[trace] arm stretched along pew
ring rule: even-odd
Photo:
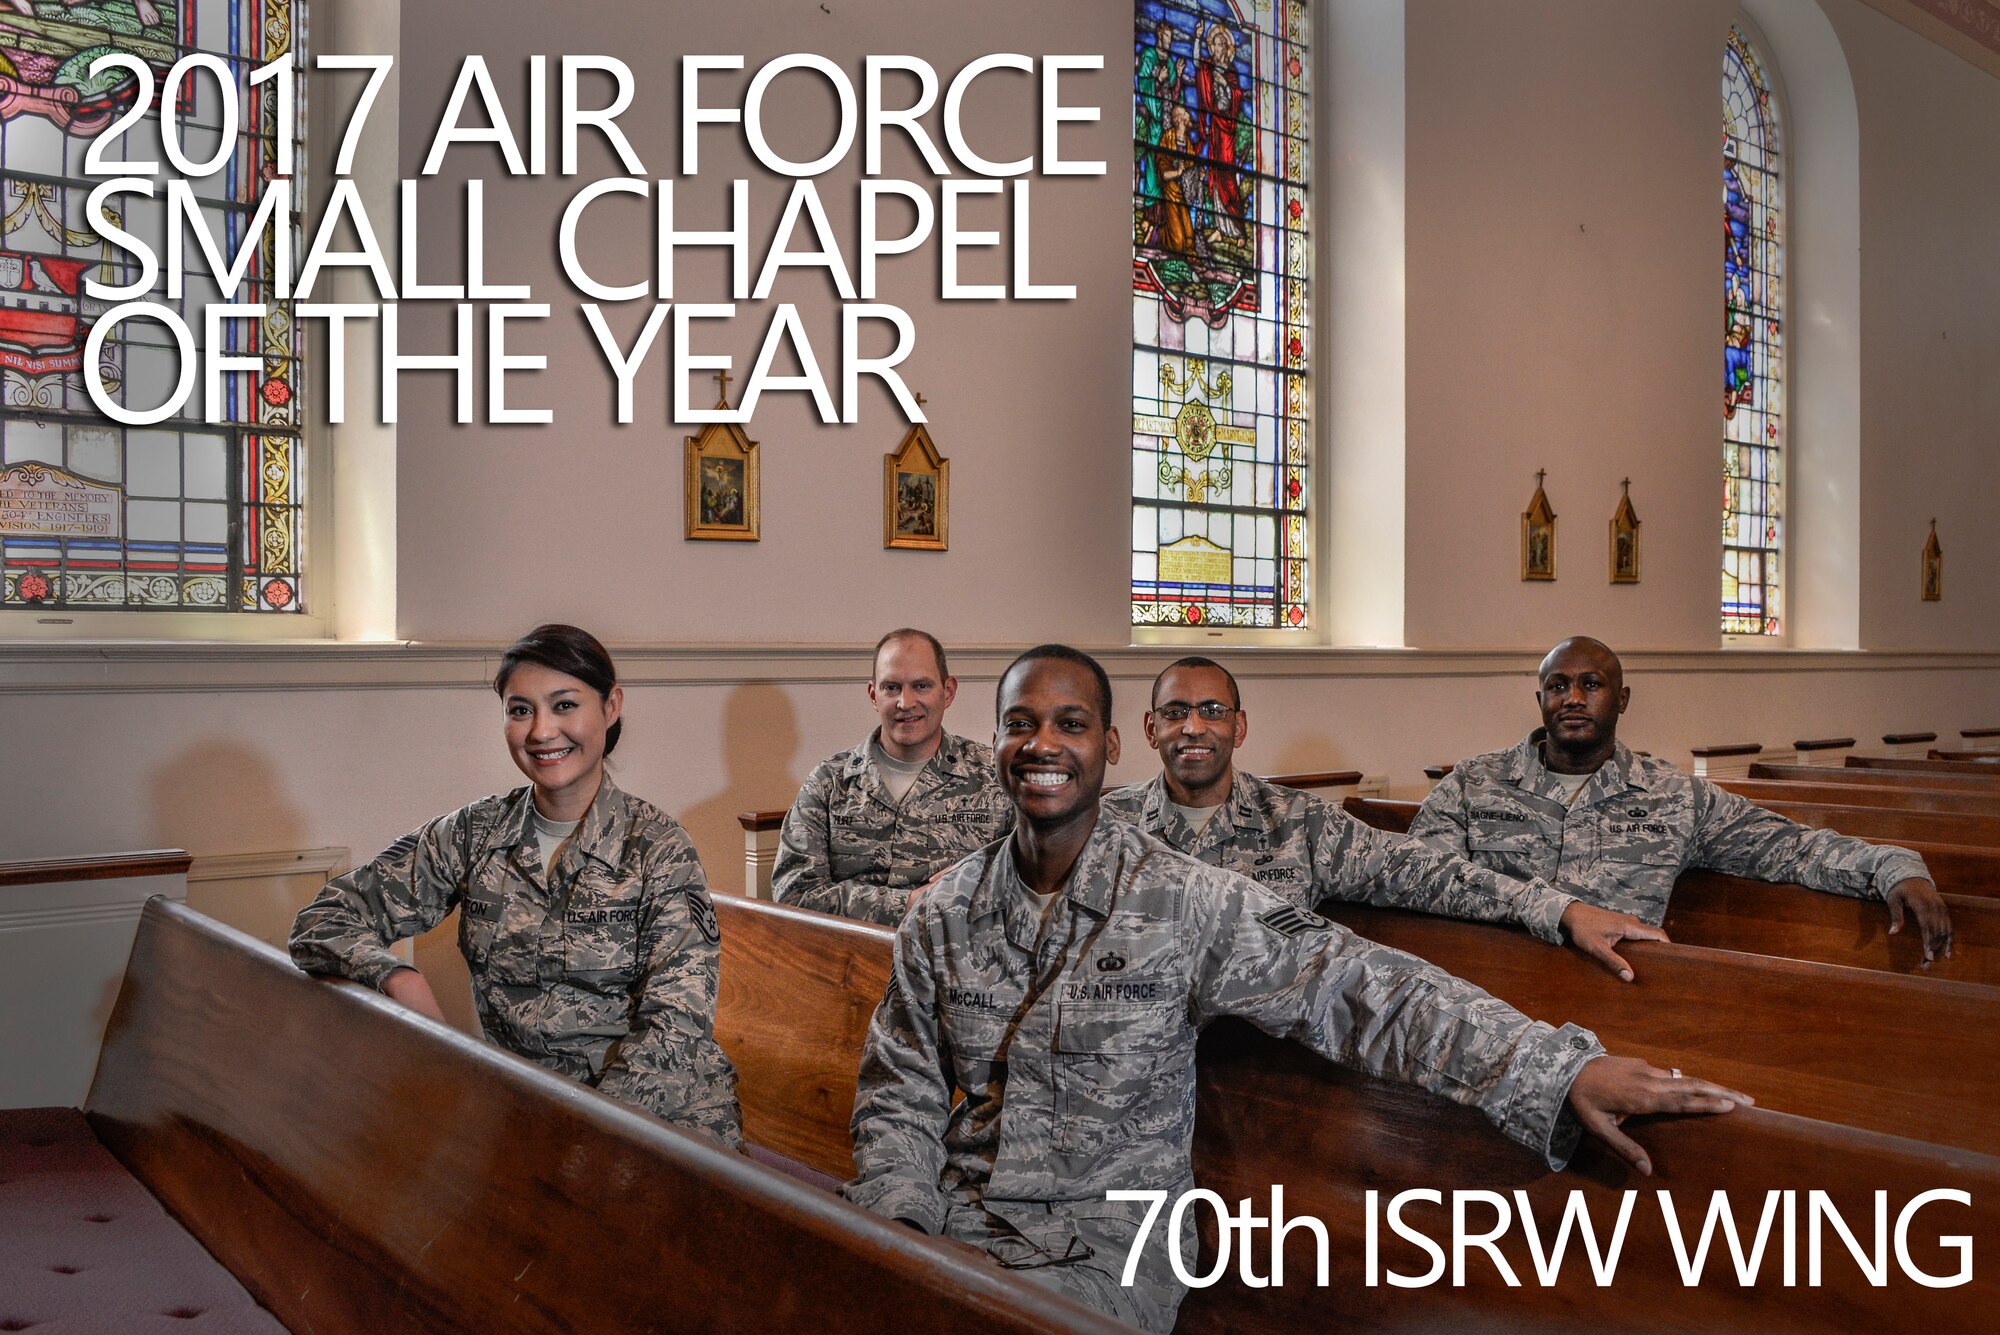
[[[2000,1101],[1993,1096],[2000,1065],[2000,988],[1667,943],[1625,942],[1619,949],[1633,963],[1638,981],[1625,984],[1574,952],[1555,951],[1516,930],[1358,905],[1327,905],[1326,915],[1366,937],[1426,959],[1538,1018],[1573,1021],[1595,1031],[1611,1051],[1667,1066],[1681,1064],[1753,1096],[1765,1108],[1991,1154],[2000,1153]]]
[[[1080,1306],[688,1135],[489,1045],[417,1018],[376,993],[305,977],[280,952],[157,899],[148,904],[86,1110],[98,1138],[279,1319],[296,1331],[846,1331],[961,1329],[1109,1334],[1123,1329]]]
[[[2000,894],[2000,850],[1907,839],[1882,839],[1870,838],[1870,842],[1886,842],[1910,849],[1923,856],[1940,892],[1969,897],[1992,897]],[[1348,797],[1341,803],[1345,811],[1364,823],[1394,833],[1407,834],[1420,807],[1420,803],[1387,799]]]
[[[1986,1266],[1961,1288],[1930,1290],[1892,1273],[1888,1288],[1873,1288],[1831,1240],[1822,1286],[1782,1288],[1774,1242],[1756,1287],[1741,1287],[1718,1240],[1696,1288],[1685,1288],[1653,1189],[1669,1189],[1691,1247],[1714,1192],[1725,1191],[1747,1237],[1770,1191],[1823,1191],[1864,1239],[1877,1189],[1897,1211],[1926,1189],[1969,1191],[1972,1206],[1928,1205],[1911,1232],[1912,1260],[1933,1274],[1950,1274],[1955,1256],[1936,1236],[1970,1234],[1981,1251],[2000,1244],[2000,1160],[1754,1108],[1715,1119],[1657,1121],[1640,1128],[1657,1176],[1640,1180],[1609,1154],[1587,1143],[1562,1175],[1499,1138],[1477,1113],[1334,1065],[1234,1022],[1219,1023],[1202,1038],[1194,1162],[1197,1183],[1267,1214],[1273,1185],[1283,1185],[1287,1217],[1317,1216],[1329,1234],[1329,1284],[1318,1286],[1305,1228],[1293,1231],[1283,1288],[1244,1285],[1234,1256],[1219,1284],[1189,1294],[1176,1330],[1192,1335],[1274,1335],[1308,1329],[1542,1331],[1820,1330],[1842,1326],[1937,1332],[1971,1327],[2000,1294]],[[848,1171],[847,1120],[864,1031],[889,970],[890,932],[778,905],[720,897],[724,958],[717,1028],[738,1066],[746,1135],[819,1154],[813,1166],[842,1176]],[[1522,1191],[1546,1248],[1576,1191],[1606,1238],[1626,1191],[1639,1192],[1612,1288],[1596,1287],[1573,1241],[1557,1286],[1540,1288],[1517,1227],[1498,1245],[1526,1287],[1510,1289],[1475,1250],[1463,1288],[1446,1279],[1419,1290],[1366,1284],[1366,1192],[1414,1189]],[[1424,1272],[1426,1258],[1382,1229],[1383,1263],[1406,1275]],[[1448,1247],[1448,1218],[1419,1204],[1405,1216]],[[1254,1272],[1269,1275],[1269,1232],[1255,1246]]]

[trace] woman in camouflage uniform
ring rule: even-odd
[[[456,907],[481,1028],[498,1045],[685,1128],[734,1146],[741,1140],[734,1071],[713,1037],[720,935],[696,852],[682,827],[659,809],[620,790],[605,773],[605,760],[620,740],[623,697],[610,656],[594,637],[572,626],[543,624],[505,651],[493,687],[503,700],[507,749],[531,785],[475,802],[404,837],[367,865],[329,883],[296,920],[290,939],[291,956],[307,972],[353,978],[438,1021],[444,1019],[424,975],[389,952],[390,943],[430,930]]]

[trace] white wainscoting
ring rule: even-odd
[[[156,894],[185,903],[188,884],[183,874],[155,874],[87,880],[60,880],[0,886],[0,1022],[0,1107],[82,1106],[93,1076],[103,1034],[118,994],[145,901]]]

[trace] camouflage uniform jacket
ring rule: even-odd
[[[1764,881],[1787,881],[1857,898],[1883,898],[1898,881],[1929,874],[1919,854],[1795,823],[1657,759],[1636,756],[1622,742],[1566,807],[1559,784],[1540,759],[1543,730],[1513,748],[1461,762],[1431,793],[1411,826],[1411,835],[1510,876],[1547,878],[1588,901],[1657,924],[1664,920],[1675,880],[1684,869],[1699,867]]]
[[[343,976],[377,989],[403,962],[388,952],[388,944],[432,929],[458,906],[460,939],[483,1032],[502,1047],[667,1120],[734,1146],[741,1138],[733,1068],[713,1037],[720,935],[697,855],[681,826],[656,808],[621,791],[606,777],[588,811],[546,875],[533,828],[531,787],[483,799],[405,836],[369,864],[332,881],[298,916],[289,941],[293,961],[310,973]]]
[[[844,1193],[861,1206],[934,1232],[989,1242],[993,1217],[1011,1227],[993,1253],[1015,1269],[1078,1261],[1119,1275],[1144,1215],[1144,1202],[1107,1202],[1108,1189],[1184,1191],[1190,1187],[1197,1034],[1210,1019],[1231,1014],[1345,1064],[1480,1107],[1507,1134],[1560,1168],[1581,1132],[1565,1101],[1581,1065],[1604,1050],[1586,1030],[1554,1030],[1415,957],[1371,943],[1230,872],[1193,861],[1123,821],[1100,819],[1048,915],[1046,935],[1017,873],[1010,839],[963,860],[919,900],[897,930],[892,978],[868,1029],[852,1126],[857,1174]],[[1182,1292],[1158,1235],[1149,1235],[1137,1278],[1168,1325]]]
[[[786,815],[772,880],[773,898],[796,906],[893,926],[901,920],[911,893],[962,857],[1012,830],[1012,807],[998,784],[991,747],[947,734],[900,804],[892,797],[871,757],[879,728],[865,742],[818,765]]]
[[[1545,942],[1562,944],[1561,916],[1576,898],[1540,881],[1516,881],[1402,836],[1369,827],[1310,793],[1276,785],[1236,770],[1228,803],[1197,833],[1175,808],[1162,775],[1104,796],[1103,808],[1201,862],[1238,872],[1304,909],[1332,900],[1358,902],[1480,921],[1520,923]]]

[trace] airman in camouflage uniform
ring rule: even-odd
[[[1743,1096],[1634,1062],[1605,1059],[1603,1076],[1584,1072],[1604,1049],[1583,1029],[1553,1030],[1416,958],[1366,941],[1233,873],[1195,862],[1122,821],[1099,818],[1104,766],[1118,757],[1108,680],[1094,660],[1064,646],[1042,646],[1018,659],[1001,680],[1000,773],[1019,814],[1014,835],[958,863],[913,905],[897,931],[891,980],[866,1037],[853,1125],[857,1175],[844,1194],[867,1209],[975,1246],[1005,1266],[1155,1333],[1170,1330],[1183,1293],[1163,1238],[1147,1236],[1132,1288],[1119,1283],[1147,1205],[1106,1199],[1109,1190],[1190,1190],[1197,1034],[1210,1019],[1232,1014],[1352,1067],[1408,1081],[1483,1110],[1508,1135],[1560,1168],[1583,1125],[1619,1145],[1612,1116],[1651,1107],[1724,1112]],[[1645,1165],[1636,1144],[1618,1150]],[[1191,1235],[1172,1240],[1190,1257]]]
[[[1103,809],[1193,858],[1247,876],[1272,893],[1308,910],[1328,901],[1362,902],[1472,920],[1519,923],[1545,942],[1562,944],[1561,915],[1576,898],[1540,880],[1514,880],[1411,840],[1365,825],[1310,793],[1283,787],[1235,770],[1227,805],[1197,831],[1169,799],[1163,776],[1106,794]]]
[[[1830,893],[1887,901],[1893,930],[1899,930],[1906,910],[1915,916],[1924,937],[1924,962],[1951,949],[1950,916],[1919,854],[1801,825],[1662,762],[1635,754],[1615,737],[1617,724],[1630,699],[1617,655],[1596,640],[1578,636],[1556,646],[1539,666],[1537,698],[1545,724],[1516,747],[1460,762],[1430,794],[1412,825],[1410,835],[1509,876],[1541,876],[1589,900],[1656,924],[1664,920],[1676,877],[1692,866],[1766,881],[1792,881]]]
[[[943,714],[955,697],[957,681],[949,675],[942,646],[926,632],[906,628],[889,632],[878,644],[867,692],[882,722],[867,741],[818,765],[786,815],[771,885],[774,899],[801,907],[887,925],[899,923],[911,896],[960,858],[1009,831],[1013,811],[995,779],[991,748],[943,732]],[[885,770],[900,769],[903,787],[899,798]]]
[[[1360,902],[1478,921],[1518,923],[1549,944],[1571,943],[1621,976],[1630,977],[1630,965],[1611,948],[1620,939],[1661,935],[1633,919],[1594,908],[1539,879],[1515,880],[1407,838],[1369,827],[1310,793],[1274,784],[1234,769],[1232,755],[1248,734],[1248,717],[1234,676],[1213,660],[1191,655],[1160,672],[1145,719],[1147,741],[1160,754],[1164,769],[1152,781],[1116,790],[1103,798],[1104,809],[1202,862],[1236,871],[1302,908],[1313,909],[1328,901]]]
[[[1429,795],[1411,826],[1410,835],[1508,876],[1546,878],[1593,902],[1657,924],[1664,921],[1675,880],[1686,869],[1698,867],[1763,881],[1793,882],[1848,897],[1882,900],[1904,879],[1930,879],[1924,860],[1915,852],[1798,824],[1656,758],[1636,756],[1622,741],[1568,806],[1541,755],[1547,730],[1537,729],[1517,746],[1459,762]]]
[[[720,935],[698,858],[682,826],[655,807],[621,791],[606,776],[583,819],[546,874],[532,823],[533,788],[525,787],[473,803],[400,840],[369,864],[332,881],[298,916],[289,941],[293,960],[307,972],[345,977],[378,989],[404,963],[386,949],[390,943],[426,932],[460,907],[460,936],[482,1029],[499,1046],[673,1123],[734,1147],[741,1139],[734,1070],[713,1037]]]
[[[1210,1019],[1232,1014],[1346,1064],[1480,1107],[1506,1134],[1561,1168],[1579,1134],[1564,1099],[1580,1067],[1605,1051],[1592,1035],[1571,1025],[1558,1032],[1412,956],[1373,944],[1234,875],[1184,857],[1123,821],[1101,820],[1078,860],[1041,944],[1007,841],[965,860],[922,897],[898,931],[893,980],[868,1032],[853,1127],[858,1175],[845,1194],[869,1209],[984,1247],[1011,1268],[1057,1267],[1044,1277],[1090,1303],[1152,1331],[1170,1330],[1182,1293],[1161,1239],[1149,1236],[1134,1289],[1117,1284],[1146,1207],[1104,1199],[1110,1189],[1190,1190],[1197,1034]]]

